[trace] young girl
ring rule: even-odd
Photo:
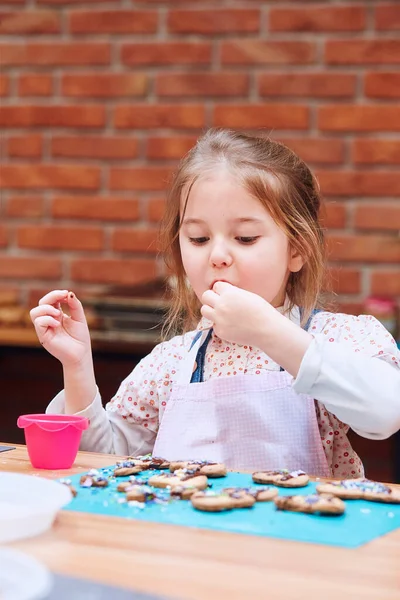
[[[305,163],[285,146],[269,139],[253,137],[227,130],[209,130],[183,160],[177,172],[168,199],[163,231],[166,261],[176,277],[177,287],[167,324],[169,332],[180,329],[186,332],[156,346],[122,383],[115,397],[104,408],[95,381],[89,333],[82,305],[73,293],[65,290],[49,292],[30,313],[41,344],[63,364],[65,387],[48,406],[47,413],[83,414],[91,423],[83,434],[81,449],[124,455],[152,454],[169,459],[200,459],[224,462],[233,469],[303,469],[314,475],[347,478],[363,476],[363,464],[350,446],[346,435],[350,427],[360,435],[372,439],[385,439],[400,428],[400,381],[399,352],[392,337],[374,317],[330,313],[317,308],[324,272],[324,238],[319,219],[320,199],[318,185]],[[68,304],[70,316],[63,314],[61,304]]]

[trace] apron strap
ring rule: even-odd
[[[192,374],[190,381],[190,383],[196,383],[203,382],[204,373],[204,369],[205,359],[207,347],[212,335],[212,329],[210,329],[204,341],[201,345],[197,353],[196,358],[196,368]],[[319,309],[314,309],[311,314],[307,322],[304,326],[304,330],[308,331],[312,320],[315,315],[322,311]],[[190,349],[191,350],[201,336],[203,332],[199,331],[193,339]],[[300,319],[302,316],[303,310],[300,306],[299,310],[300,312]],[[280,372],[285,370],[280,366]]]
[[[191,377],[190,383],[196,383],[203,382],[204,368],[205,359],[207,346],[211,338],[212,333],[212,329],[210,329],[203,343],[199,349],[196,358],[196,368]],[[192,343],[193,348],[194,343],[198,340],[201,335],[201,331],[199,336],[197,333]]]

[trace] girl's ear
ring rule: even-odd
[[[299,272],[303,266],[305,261],[303,257],[297,249],[293,247],[291,247],[289,251],[290,252],[289,261],[288,267],[290,272]]]

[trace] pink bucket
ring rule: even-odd
[[[18,417],[17,426],[24,429],[27,448],[32,466],[39,469],[69,469],[73,464],[79,448],[82,432],[88,428],[89,424],[88,420],[82,416],[72,415],[30,414]]]

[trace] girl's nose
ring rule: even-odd
[[[230,252],[226,245],[220,242],[219,243],[215,243],[212,247],[210,255],[210,262],[212,266],[217,268],[230,266],[232,263],[232,257]]]

